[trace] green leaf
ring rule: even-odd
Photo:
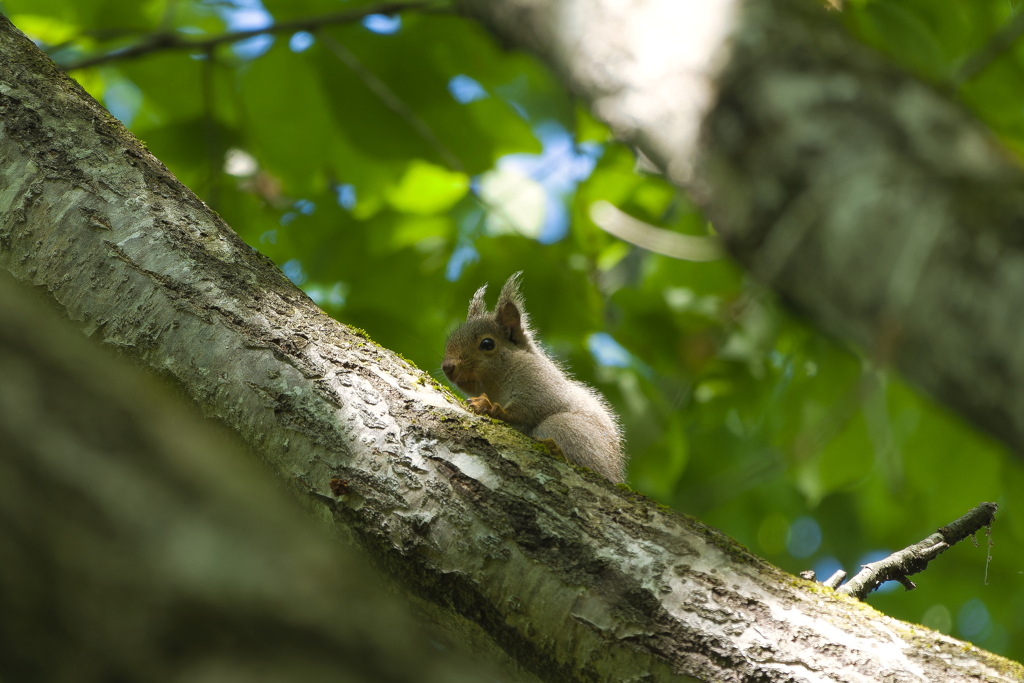
[[[469,178],[465,173],[453,172],[419,159],[414,159],[408,165],[404,174],[398,184],[390,188],[386,194],[388,203],[398,211],[423,215],[432,215],[446,211],[451,208],[469,191]]]
[[[443,247],[450,239],[455,231],[455,224],[449,216],[408,216],[398,222],[391,234],[390,245],[393,250],[413,247],[424,253],[432,252]]]
[[[55,45],[63,43],[77,36],[81,29],[76,25],[51,16],[32,14],[12,14],[9,19],[31,39],[50,45]]]

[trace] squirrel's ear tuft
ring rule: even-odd
[[[511,276],[503,286],[498,299],[498,307],[507,302],[513,302],[521,311],[523,307],[523,298],[519,291],[519,280],[523,271],[518,271]]]
[[[511,276],[502,288],[495,310],[496,319],[498,323],[506,333],[508,340],[519,345],[528,334],[528,321],[523,298],[519,291],[519,278],[522,274],[522,270]]]
[[[478,289],[471,300],[467,316],[467,320],[469,320],[486,314],[486,305],[484,300],[484,296],[488,285],[486,283]]]

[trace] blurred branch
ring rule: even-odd
[[[357,22],[370,15],[379,14],[393,14],[416,9],[424,9],[437,4],[434,0],[424,0],[416,2],[393,2],[378,4],[330,14],[278,23],[264,28],[226,33],[202,40],[185,39],[174,33],[164,30],[150,35],[137,45],[86,58],[69,64],[60,64],[66,72],[110,62],[131,59],[157,51],[182,50],[209,52],[218,45],[233,43],[264,34],[306,31],[312,32],[327,26]]]
[[[453,652],[445,655],[430,643],[444,634],[419,628],[394,590],[382,584],[355,549],[332,542],[233,442],[161,386],[61,321],[31,289],[17,285],[5,270],[0,273],[0,494],[0,635],[0,676],[5,680],[71,680],[86,683],[115,680],[270,680],[463,683],[488,678]]]
[[[354,54],[331,36],[323,34],[318,34],[324,45],[340,59],[382,102],[386,106],[403,119],[427,142],[452,170],[464,172],[464,167],[460,160],[443,144],[426,122],[413,111],[388,85],[363,65]]]
[[[954,86],[958,87],[972,79],[984,70],[1001,55],[1012,47],[1014,43],[1024,32],[1024,11],[1015,17],[993,36],[983,48],[966,59],[952,78]]]
[[[917,586],[906,577],[925,570],[930,561],[950,547],[967,537],[972,536],[980,529],[992,524],[997,507],[996,503],[982,503],[950,524],[940,528],[933,534],[921,541],[895,553],[880,561],[864,565],[860,572],[835,592],[862,599],[887,580],[897,580],[908,590],[912,590]]]
[[[650,251],[681,260],[703,262],[721,259],[724,254],[717,240],[710,237],[683,235],[653,226],[626,214],[607,201],[599,200],[592,204],[589,211],[591,220],[599,227],[615,237]]]

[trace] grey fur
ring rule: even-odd
[[[471,301],[467,321],[450,335],[447,343],[443,369],[450,380],[472,397],[486,396],[490,403],[499,405],[501,409],[495,416],[505,420],[516,429],[537,439],[553,439],[570,461],[590,468],[614,482],[622,482],[625,459],[622,449],[622,437],[617,418],[605,399],[594,389],[573,379],[535,343],[519,286],[520,271],[509,278],[502,289],[494,311],[487,314],[483,297],[486,285],[478,290]],[[496,344],[493,351],[481,350],[480,345],[484,338],[492,338]]]
[[[471,300],[467,317],[467,320],[475,318],[487,313],[486,306],[484,299],[484,296],[488,285],[486,283],[478,289]]]

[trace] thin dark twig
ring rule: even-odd
[[[852,579],[837,589],[837,593],[853,596],[861,600],[887,580],[897,580],[909,591],[917,586],[906,577],[924,570],[930,561],[950,547],[992,523],[997,507],[996,503],[982,503],[950,524],[939,529],[933,534],[918,543],[899,551],[880,561],[868,564]]]
[[[161,50],[187,50],[206,53],[219,45],[237,42],[263,34],[307,31],[311,32],[326,26],[357,22],[372,14],[393,14],[416,9],[423,9],[435,4],[434,0],[424,0],[414,2],[391,2],[323,15],[274,24],[264,28],[226,33],[201,40],[190,40],[165,30],[150,35],[140,43],[130,47],[86,58],[77,62],[60,65],[67,71],[84,68],[112,61],[130,59]]]
[[[354,54],[331,36],[324,34],[317,35],[325,46],[333,52],[386,106],[403,119],[427,142],[452,170],[464,172],[464,167],[459,159],[444,145],[425,121],[421,118],[383,81],[363,65]]]
[[[988,586],[988,573],[989,565],[992,559],[991,550],[994,544],[992,540],[992,533],[991,524],[986,527],[987,549],[987,554],[985,568],[985,572],[984,585]]]
[[[952,79],[953,85],[957,87],[972,79],[984,70],[1001,55],[1012,47],[1014,43],[1024,32],[1024,11],[1015,17],[993,36],[983,48],[966,59],[954,75]]]

